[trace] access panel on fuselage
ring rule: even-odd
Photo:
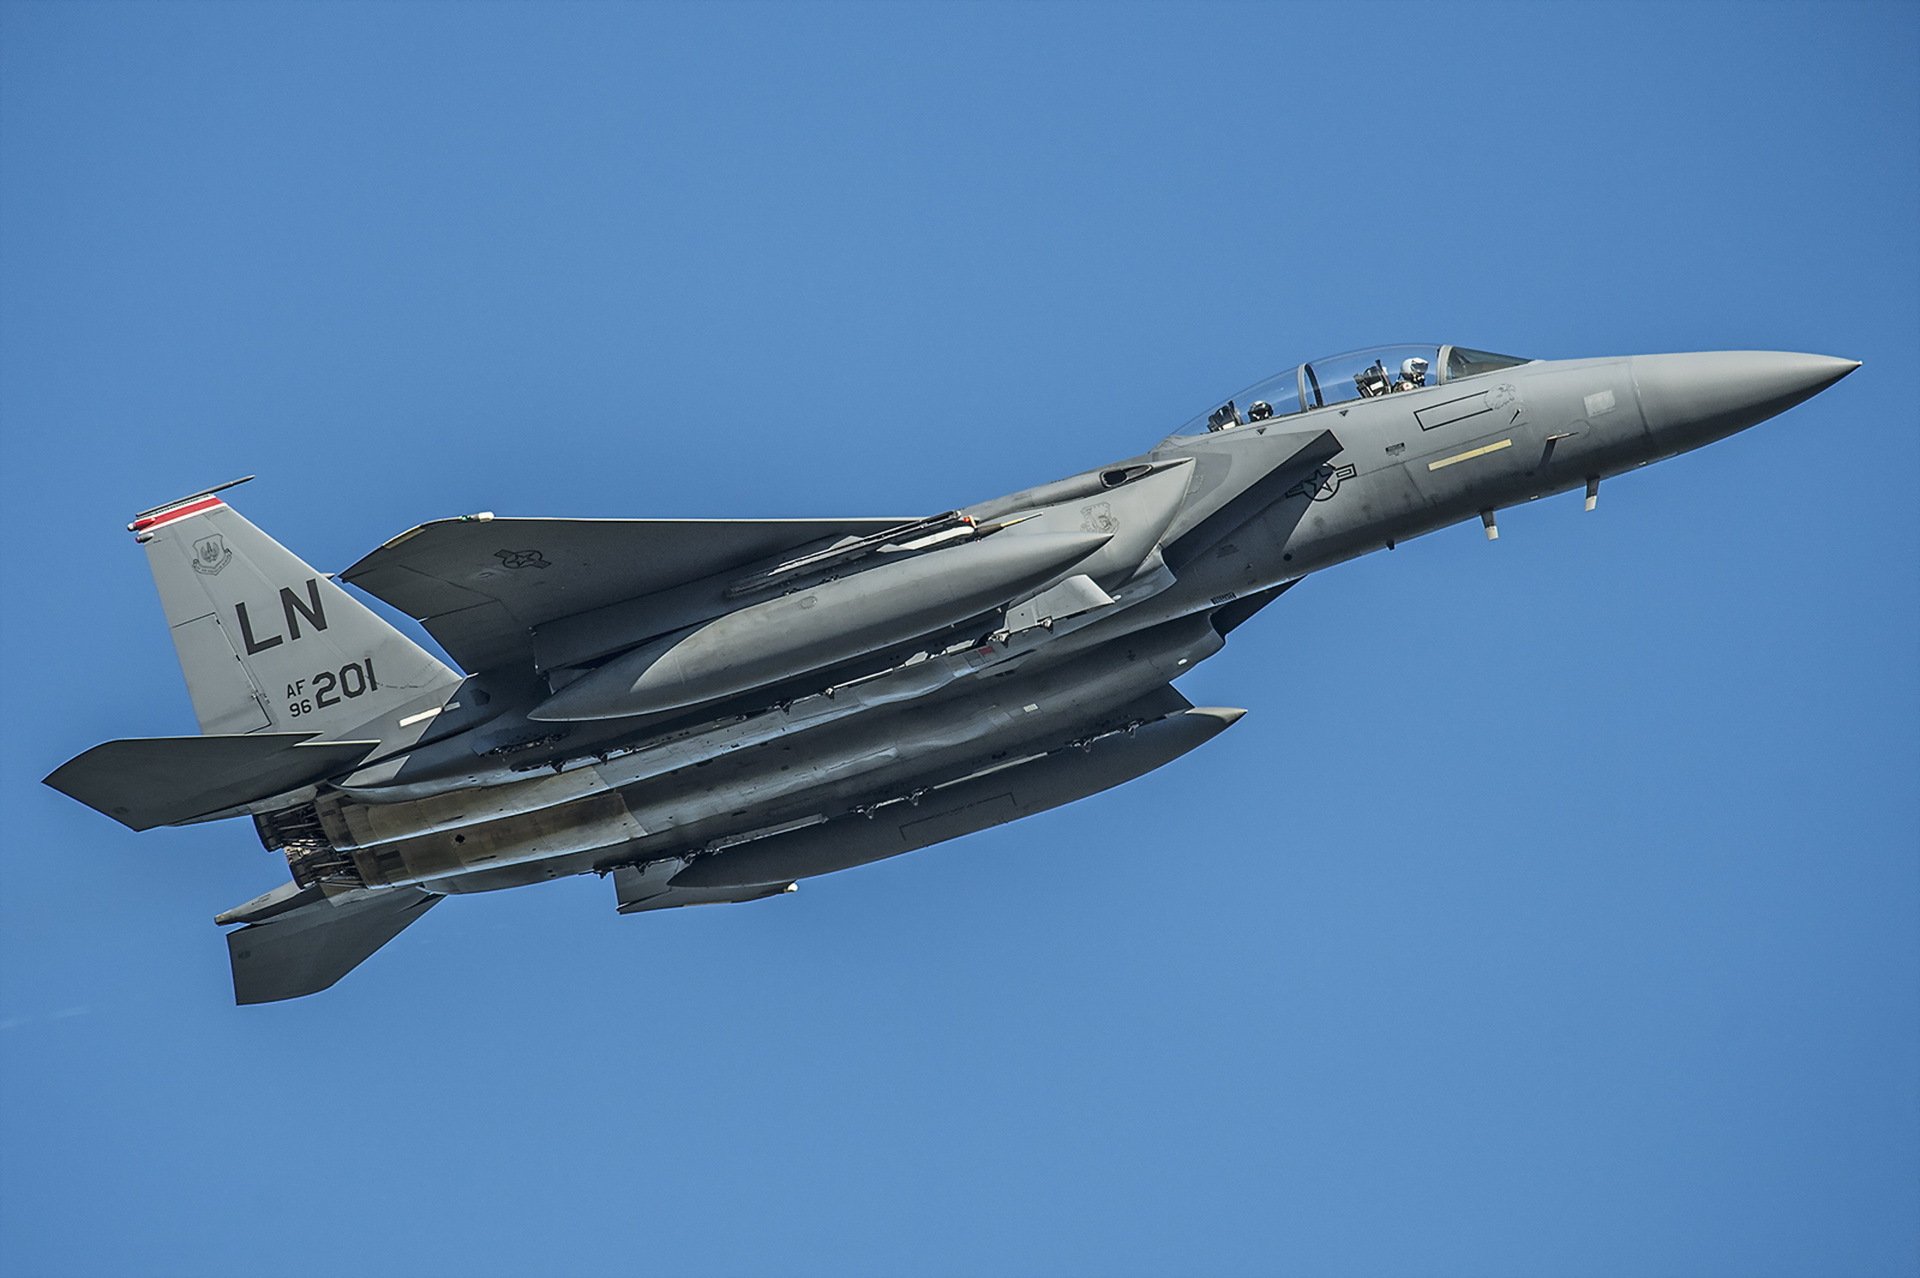
[[[1536,459],[1537,447],[1533,444],[1535,415],[1522,390],[1520,377],[1496,374],[1440,388],[1411,402],[1415,428],[1409,435],[1404,464],[1410,480],[1432,506],[1444,508],[1476,497],[1491,479],[1527,471]]]

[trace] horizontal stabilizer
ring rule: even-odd
[[[379,745],[371,741],[314,742],[311,733],[293,733],[124,739],[103,743],[68,761],[44,779],[46,784],[137,831],[183,823],[295,790],[350,769]]]
[[[242,1005],[285,1000],[325,990],[381,948],[443,897],[417,888],[398,888],[325,896],[272,916],[268,921],[245,926],[227,935],[236,1002]]]

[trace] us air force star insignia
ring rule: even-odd
[[[529,567],[544,569],[552,566],[539,549],[517,551],[501,550],[494,552],[495,557],[499,559],[506,568],[516,570]]]
[[[196,571],[206,575],[217,575],[231,559],[232,553],[225,545],[223,536],[216,534],[195,542],[193,548],[193,566]]]
[[[1358,469],[1352,464],[1336,468],[1323,464],[1311,475],[1288,490],[1282,497],[1306,496],[1315,502],[1330,499],[1337,491],[1342,481],[1354,478]]]

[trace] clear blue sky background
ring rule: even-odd
[[[0,421],[14,530],[5,553],[0,982],[0,1268],[11,1274],[1912,1274],[1920,1264],[1920,520],[1920,7],[1880,6],[264,6],[12,4],[0,8]],[[1416,338],[1554,357],[1716,348],[1801,349],[1864,359],[1862,372],[1777,422],[1608,486],[1593,516],[1571,495],[1508,513],[1497,545],[1462,526],[1309,580],[1181,685],[1193,701],[1251,708],[1230,735],[1121,792],[755,904],[622,919],[596,879],[448,903],[328,995],[236,1010],[214,914],[286,878],[243,823],[133,835],[37,783],[96,740],[194,729],[142,558],[122,527],[138,508],[250,471],[236,504],[318,567],[336,570],[407,525],[448,514],[724,516],[932,513],[1135,452],[1224,393],[1305,356]]]

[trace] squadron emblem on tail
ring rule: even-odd
[[[225,568],[232,557],[232,551],[227,547],[223,536],[217,534],[195,541],[193,548],[193,568],[202,575],[217,575]]]

